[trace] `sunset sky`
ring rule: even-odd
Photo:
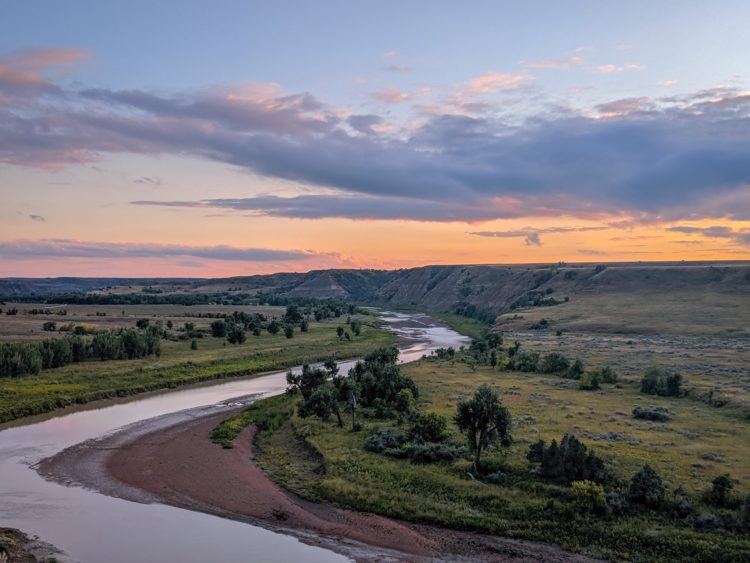
[[[166,2],[12,1],[4,2],[0,22],[0,276],[224,276],[337,267],[401,268],[428,264],[750,259],[750,5],[747,1],[515,2],[188,1]]]

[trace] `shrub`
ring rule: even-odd
[[[576,481],[588,480],[598,483],[604,483],[609,481],[611,477],[602,460],[593,453],[573,435],[565,434],[559,445],[554,439],[548,448],[543,440],[531,445],[527,457],[530,461],[540,463],[539,476],[551,481],[566,484]]]
[[[415,440],[426,442],[431,442],[435,443],[444,441],[447,437],[447,421],[445,417],[436,413],[420,413],[413,422],[410,429],[410,437]]]
[[[585,367],[583,363],[580,359],[576,359],[570,366],[566,372],[564,377],[577,380],[581,378],[585,371]]]
[[[610,366],[606,366],[592,371],[593,375],[594,373],[601,383],[605,383],[612,384],[617,382],[617,374]]]
[[[668,370],[657,367],[652,367],[647,370],[642,379],[641,384],[641,392],[647,394],[662,396],[679,396],[681,391],[682,377],[679,373],[672,372]]]
[[[198,349],[197,340],[195,339],[193,339],[190,346],[191,350],[196,350]]]
[[[600,382],[599,378],[597,374],[592,372],[585,372],[581,377],[579,385],[579,389],[584,390],[596,390],[600,389]]]
[[[706,501],[715,506],[720,507],[728,507],[731,503],[731,494],[734,487],[734,482],[729,474],[724,474],[713,479],[712,483],[712,487],[706,494]]]
[[[539,353],[523,350],[518,350],[512,357],[512,361],[509,368],[524,372],[535,372],[539,363]]]
[[[606,503],[606,499],[604,487],[600,484],[589,480],[582,480],[580,481],[573,481],[571,484],[575,506],[580,510],[586,512],[601,512],[605,509]]]
[[[740,508],[739,512],[740,520],[746,529],[750,530],[750,495],[747,495],[744,500]]]
[[[393,407],[396,411],[404,413],[409,412],[413,409],[415,403],[413,394],[411,390],[407,388],[402,388],[404,389],[399,390],[395,397],[393,401]]]
[[[664,500],[666,490],[661,478],[656,471],[647,464],[642,467],[632,478],[629,486],[628,495],[629,500],[652,508],[656,508],[660,507]]]
[[[136,321],[136,327],[139,329],[144,329],[149,326],[149,319],[143,318]]]
[[[55,331],[57,326],[55,321],[48,321],[43,323],[42,327],[43,331],[51,332]]]
[[[636,405],[632,411],[633,418],[661,422],[669,421],[671,417],[667,408],[656,406],[643,407]]]
[[[419,442],[411,445],[409,449],[409,457],[412,462],[417,463],[430,463],[452,461],[466,455],[466,447],[449,444],[435,443],[425,443]]]
[[[605,494],[606,511],[609,516],[620,516],[626,513],[628,508],[628,502],[624,495],[616,491],[610,491]]]
[[[294,334],[293,326],[289,325],[286,325],[284,329],[284,333],[286,338],[289,339],[293,338]]]
[[[497,485],[508,485],[512,484],[512,478],[506,473],[500,470],[497,471],[486,476],[484,479],[485,482]]]
[[[364,449],[371,452],[380,453],[397,457],[403,457],[407,454],[402,451],[402,447],[406,442],[406,437],[389,429],[382,430],[376,429],[367,438],[364,443]]]
[[[538,364],[538,371],[542,373],[562,373],[569,369],[570,365],[570,361],[562,354],[557,352],[552,352],[552,353],[545,355]]]

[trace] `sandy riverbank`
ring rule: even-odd
[[[275,484],[252,462],[254,427],[249,427],[239,436],[234,449],[223,449],[210,441],[209,434],[212,428],[233,411],[207,407],[167,415],[132,425],[112,434],[77,445],[41,462],[37,469],[46,478],[72,485],[80,485],[113,496],[141,502],[158,502],[244,521],[298,537],[303,542],[321,546],[361,561],[409,561],[478,559],[496,561],[578,561],[586,559],[565,552],[554,546],[412,524],[372,515],[309,502],[288,493]]]

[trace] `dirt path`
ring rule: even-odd
[[[133,428],[68,449],[40,464],[39,471],[46,477],[94,488],[108,494],[142,502],[159,502],[245,521],[294,535],[307,543],[323,546],[361,561],[409,561],[478,559],[492,561],[583,561],[584,557],[567,553],[554,546],[410,524],[374,515],[336,508],[326,504],[315,504],[296,497],[277,486],[252,462],[254,427],[249,427],[240,434],[233,449],[224,449],[210,442],[209,434],[218,422],[229,415],[225,412],[193,417],[183,417],[177,425],[163,423]]]

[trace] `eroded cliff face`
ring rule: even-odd
[[[553,304],[582,294],[616,292],[668,292],[691,291],[702,288],[707,291],[750,294],[750,265],[741,263],[728,265],[696,264],[679,264],[556,265],[552,266],[502,266],[488,265],[466,266],[431,266],[386,272],[373,270],[328,270],[305,274],[298,285],[289,291],[288,295],[319,297],[342,297],[366,304],[437,311],[467,310],[471,313],[495,315],[528,305]]]

